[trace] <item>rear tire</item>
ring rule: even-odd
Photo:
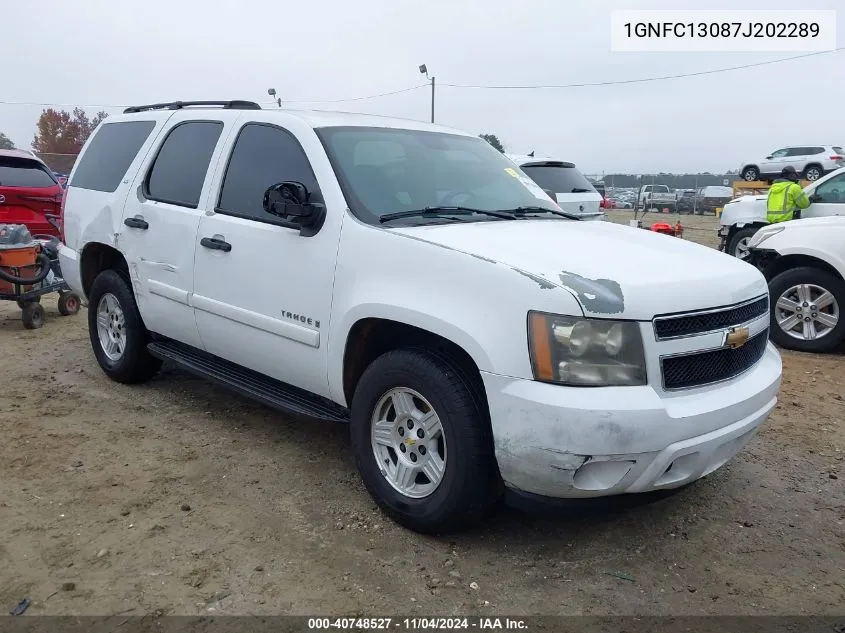
[[[366,488],[383,511],[400,524],[416,532],[433,533],[452,532],[472,526],[486,516],[499,497],[501,482],[494,453],[491,429],[480,389],[450,357],[422,349],[401,349],[388,352],[375,360],[364,372],[355,391],[351,411],[351,441],[357,465]],[[429,472],[422,466],[437,457],[435,477],[429,478]],[[436,429],[430,435],[416,436],[427,424]],[[417,472],[404,478],[399,473],[400,464],[405,472]]]
[[[726,253],[730,255],[743,260],[748,257],[748,243],[751,238],[759,229],[755,226],[745,227],[734,232],[729,239]]]
[[[758,181],[760,175],[759,170],[755,167],[745,167],[742,172],[741,175],[743,179],[748,182]]]
[[[805,179],[809,181],[815,181],[821,178],[824,174],[823,168],[819,165],[809,165],[805,168],[804,175]]]
[[[95,356],[102,369],[113,381],[130,384],[143,382],[153,377],[161,367],[162,362],[148,353],[149,333],[144,326],[132,291],[127,280],[114,270],[105,270],[98,275],[91,286],[88,315],[89,335]]]
[[[805,352],[822,353],[834,351],[845,342],[845,281],[824,270],[811,267],[800,267],[787,270],[774,277],[769,284],[771,303],[770,338],[778,345],[787,349]],[[812,339],[796,338],[797,332],[791,328],[792,336],[781,326],[781,322],[803,330],[802,318],[810,318],[814,333],[823,332],[822,336]],[[815,306],[815,300],[821,298],[822,291],[832,295],[832,303]],[[807,307],[800,300],[796,302],[801,288],[808,288]],[[793,306],[800,302],[801,313],[796,312]],[[824,315],[823,322],[819,320],[820,315]],[[784,307],[779,306],[782,301]]]

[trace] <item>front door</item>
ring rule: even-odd
[[[815,187],[813,193],[821,199],[812,203],[806,210],[802,211],[801,217],[809,217],[840,216],[845,215],[845,172],[829,179]]]
[[[224,131],[224,121],[191,121],[189,111],[176,113],[171,120],[177,121],[151,155],[149,167],[140,170],[129,194],[118,240],[127,259],[140,312],[147,328],[152,331],[194,346],[201,346],[190,298],[193,287],[193,271],[194,245],[201,213],[200,203],[206,185],[208,168]]]
[[[296,136],[287,129],[267,123],[247,122],[239,131],[230,155],[221,169],[215,210],[201,218],[196,243],[194,305],[200,335],[207,351],[271,377],[321,395],[329,396],[326,351],[336,255],[343,209],[328,207],[326,221],[316,236],[303,237],[297,229],[280,226],[279,218],[264,211],[263,198],[268,187],[288,180],[305,184],[312,202],[323,202],[323,196],[308,157]],[[297,132],[313,136],[310,152],[316,153],[320,146],[311,128]]]
[[[779,149],[773,153],[762,162],[761,167],[761,174],[779,174],[785,165],[786,164],[788,149]]]

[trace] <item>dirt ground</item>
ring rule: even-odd
[[[85,310],[68,319],[58,316],[54,298],[47,298],[48,321],[40,331],[24,331],[15,304],[0,304],[0,430],[0,607],[10,610],[24,597],[33,601],[27,614],[332,614],[336,615],[455,614],[841,614],[845,599],[845,400],[845,375],[842,355],[816,356],[784,352],[785,376],[780,403],[772,418],[739,457],[708,478],[668,498],[648,503],[602,502],[586,509],[535,514],[503,507],[483,528],[447,539],[423,537],[400,528],[379,514],[358,479],[343,426],[284,417],[176,370],[168,370],[146,386],[126,387],[109,381],[96,366],[87,337]],[[714,245],[716,224],[713,218],[683,218],[688,238]],[[614,220],[628,219],[632,212],[614,212]]]

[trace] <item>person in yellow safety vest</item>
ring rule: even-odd
[[[782,170],[779,178],[773,183],[768,192],[767,205],[767,221],[772,224],[800,218],[800,211],[807,208],[811,203],[799,183],[799,177],[793,166],[787,166]]]

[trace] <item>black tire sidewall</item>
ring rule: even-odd
[[[351,442],[357,465],[366,487],[381,508],[401,524],[419,532],[436,533],[464,528],[483,516],[495,498],[495,466],[489,422],[479,409],[477,396],[456,366],[439,354],[418,350],[395,350],[380,357],[369,366],[358,383],[351,408]],[[423,395],[434,408],[441,420],[447,451],[447,463],[442,482],[431,495],[421,499],[410,499],[395,490],[380,472],[371,446],[371,418],[377,404],[386,393],[396,387],[407,387]]]
[[[728,242],[727,249],[728,254],[734,257],[737,257],[735,253],[738,242],[745,237],[751,237],[760,229],[755,226],[753,227],[744,227],[733,232]]]
[[[814,182],[818,180],[824,176],[824,170],[820,166],[816,165],[811,165],[806,168],[804,173],[805,179]],[[814,170],[819,174],[817,178],[813,179],[810,178],[810,172]]]
[[[80,305],[78,297],[74,293],[69,292],[60,294],[57,306],[60,313],[64,316],[70,316],[76,314],[79,310]],[[73,310],[68,304],[69,301],[76,301],[75,307]]]
[[[770,339],[782,348],[798,351],[816,353],[823,353],[833,351],[840,347],[845,341],[845,319],[843,313],[845,309],[845,282],[827,271],[818,268],[808,267],[799,267],[782,272],[772,279],[769,285],[771,306],[770,325]],[[839,322],[833,331],[821,338],[811,341],[806,341],[792,338],[783,331],[777,323],[776,304],[782,293],[789,288],[802,283],[808,283],[820,286],[833,294],[839,306],[840,314]]]
[[[22,319],[25,329],[37,329],[43,326],[46,318],[46,313],[42,305],[37,302],[28,302],[22,309]]]
[[[760,174],[758,169],[750,167],[744,169],[741,174],[743,179],[747,182],[752,182],[759,179]],[[749,178],[745,175],[748,173],[752,173],[756,173],[756,178]]]
[[[115,270],[107,270],[100,273],[93,282],[89,296],[88,324],[91,343],[95,356],[102,370],[111,378],[119,382],[132,383],[147,378],[154,360],[148,353],[146,346],[149,341],[149,335],[143,323],[132,291],[126,279]],[[107,293],[112,294],[117,300],[124,315],[127,343],[123,355],[116,362],[109,359],[101,346],[97,329],[97,313],[100,300]]]

